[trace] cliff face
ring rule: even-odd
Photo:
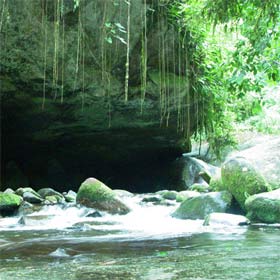
[[[191,86],[189,71],[190,63],[178,31],[167,20],[167,9],[163,1],[132,0],[129,9],[127,2],[122,0],[86,0],[82,1],[62,0],[8,0],[1,3],[1,110],[2,140],[1,173],[2,187],[16,187],[29,184],[34,187],[54,186],[64,188],[77,187],[79,183],[89,176],[97,177],[109,184],[141,191],[149,188],[146,183],[156,177],[161,181],[164,176],[162,171],[167,169],[168,163],[181,153],[189,148],[188,141],[195,128],[194,98],[190,90]],[[138,179],[143,181],[141,189],[132,186]],[[127,102],[125,101],[126,89],[126,80],[128,80]],[[128,28],[130,32],[128,44]]]

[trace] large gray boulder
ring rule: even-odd
[[[117,196],[110,188],[100,181],[94,178],[89,178],[83,182],[80,187],[77,194],[76,201],[82,205],[89,207],[94,208],[101,211],[105,211],[112,214],[127,214],[130,210]]]
[[[280,137],[271,137],[262,142],[240,152],[231,155],[222,166],[222,170],[221,172],[223,185],[235,198],[243,210],[245,209],[244,204],[247,197],[255,194],[264,192],[275,189],[280,188]]]
[[[280,189],[264,193],[262,193],[251,196],[247,199],[245,203],[245,207],[247,211],[247,216],[250,220],[254,222],[275,223],[280,223]]]
[[[211,213],[216,212],[226,212],[230,208],[232,199],[232,195],[226,191],[221,192],[215,192],[204,194],[199,196],[184,200],[181,204],[172,215],[173,217],[181,219],[203,219]]]

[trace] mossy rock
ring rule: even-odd
[[[245,207],[247,211],[247,217],[253,222],[276,223],[280,223],[280,189],[278,189],[273,191],[265,193],[262,193],[251,196],[247,198],[245,203]]]
[[[61,195],[48,195],[50,196],[46,196],[45,199],[46,201],[52,204],[62,203],[66,201],[65,200],[64,197],[59,196]]]
[[[257,142],[252,143],[243,150],[232,155],[222,166],[222,180],[225,188],[232,193],[235,198],[243,210],[246,210],[244,205],[246,198],[252,195],[273,190],[280,188],[280,136],[275,137],[270,137],[262,138]]]
[[[221,178],[222,177],[212,177],[209,184],[209,187],[211,191],[221,191],[226,190],[226,187],[225,187]]]
[[[181,219],[203,219],[211,213],[215,212],[224,213],[230,208],[232,200],[232,195],[226,191],[221,192],[214,192],[206,194],[200,195],[200,196],[185,200],[181,204],[172,215],[173,217]]]
[[[176,198],[176,202],[183,202],[184,200],[199,196],[200,196],[200,193],[196,191],[192,191],[186,190],[187,191],[182,191],[177,194]]]
[[[38,193],[41,197],[46,198],[48,196],[60,196],[58,197],[63,198],[63,195],[60,193],[51,188],[43,188],[39,190]]]
[[[176,200],[176,195],[177,197],[178,192],[174,191],[164,191],[166,192],[162,193],[162,197],[163,199],[172,200]]]
[[[10,193],[6,193],[0,192],[0,213],[2,216],[6,216],[11,215],[18,209],[21,204],[23,200],[22,197],[19,196],[15,194]]]
[[[78,191],[76,201],[82,205],[102,211],[106,211],[112,214],[127,214],[130,210],[123,202],[119,200],[115,193],[110,188],[100,181],[94,178],[89,178],[83,182],[80,187]]]
[[[64,194],[65,201],[69,203],[76,202],[76,196],[77,196],[76,192],[75,192],[71,190],[68,191],[68,192]]]
[[[26,192],[32,193],[37,196],[40,197],[40,196],[33,188],[29,187],[22,187],[18,188],[15,192],[15,194],[16,194],[20,196],[24,196],[22,195]]]
[[[237,158],[232,158],[225,162],[222,167],[222,183],[226,190],[228,190],[234,197],[242,209],[245,210],[245,201],[248,196],[268,191],[268,188],[265,180],[261,174],[257,171],[251,163],[244,158],[236,157]]]
[[[203,193],[208,192],[209,192],[210,188],[209,189],[209,185],[201,183],[196,183],[192,185],[189,188],[190,191],[195,191]]]
[[[31,192],[28,191],[24,192],[22,196],[24,200],[25,201],[26,201],[33,204],[38,204],[43,202],[44,201],[42,197],[38,194],[35,192]]]

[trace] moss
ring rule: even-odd
[[[167,191],[162,194],[162,198],[170,200],[176,200],[177,192],[175,191]]]
[[[15,194],[9,193],[0,193],[0,207],[4,207],[6,205],[12,205],[19,206],[21,204],[22,200],[23,199],[19,196]]]
[[[7,215],[12,214],[14,210],[16,210],[21,204],[23,200],[21,197],[15,194],[9,193],[0,193],[0,214],[5,215],[3,216]]]
[[[199,196],[200,196],[200,193],[196,191],[190,191],[186,190],[188,191],[182,191],[177,194],[176,198],[176,202],[183,202],[184,200]]]
[[[231,201],[231,195],[226,192],[219,193],[215,193],[207,194],[192,198],[183,201],[179,207],[171,216],[182,219],[204,219],[206,215],[215,212],[225,212],[229,208]]]
[[[194,183],[196,184],[191,185],[189,188],[189,190],[193,191],[202,192],[208,192],[209,190],[209,186],[204,184]]]
[[[226,190],[226,187],[225,187],[221,178],[213,178],[215,177],[211,178],[209,185],[210,190],[213,191],[221,191]]]
[[[103,183],[98,180],[94,178],[89,178],[84,182],[82,183],[78,191],[76,200],[79,203],[88,207],[94,208],[101,211],[106,211],[112,214],[127,214],[130,210],[123,202],[119,200],[115,194],[112,189],[111,189]]]
[[[247,217],[250,220],[254,222],[276,223],[280,223],[280,199],[272,199],[266,198],[259,196],[250,196],[246,201],[245,205],[247,210],[248,210]]]
[[[81,184],[83,185],[81,185],[77,194],[77,201],[80,201],[85,198],[94,201],[100,202],[104,201],[113,200],[115,196],[114,192],[108,187],[105,184],[94,178],[90,178]]]
[[[223,166],[222,171],[222,184],[234,197],[242,209],[245,210],[245,200],[251,195],[259,193],[268,191],[267,185],[264,178],[259,174],[249,162],[242,158],[236,158],[238,159],[233,159],[229,161]]]

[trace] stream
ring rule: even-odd
[[[4,218],[0,220],[0,280],[22,279],[31,280],[53,279],[57,280],[72,279],[86,280],[119,279],[228,279],[280,279],[280,225],[270,226],[266,225],[236,226],[203,226],[203,220],[181,220],[173,218],[169,215],[179,206],[174,201],[170,206],[156,205],[141,202],[146,195],[142,194],[124,198],[132,210],[129,214],[121,216],[102,213],[102,217],[85,217],[93,210],[75,205],[61,205],[45,206],[32,214],[23,223],[21,217]]]

